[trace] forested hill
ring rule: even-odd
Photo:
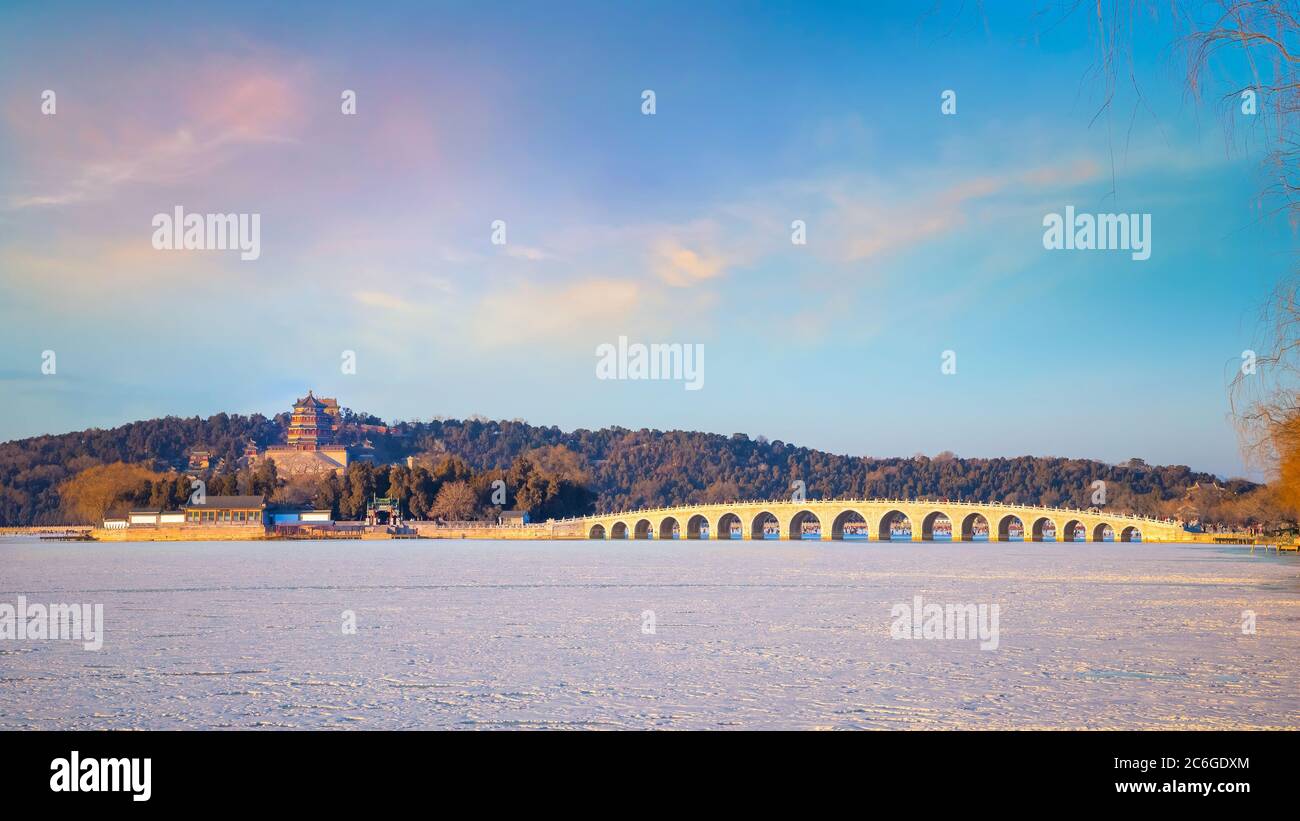
[[[1107,508],[1172,516],[1194,487],[1213,488],[1220,496],[1237,497],[1256,488],[1246,480],[1221,481],[1183,466],[1149,466],[1136,460],[1118,466],[1082,459],[1024,457],[968,460],[945,454],[936,457],[880,458],[842,456],[749,436],[614,428],[568,431],[516,422],[446,420],[396,424],[386,433],[361,431],[357,423],[379,423],[375,417],[345,411],[345,441],[368,445],[376,463],[399,462],[409,455],[434,460],[457,456],[475,471],[508,468],[519,456],[556,445],[573,452],[582,482],[596,494],[595,510],[612,510],[683,503],[789,497],[795,480],[805,481],[807,497],[936,497],[1090,507],[1094,480],[1106,481]],[[287,414],[273,418],[219,414],[208,419],[171,417],[128,424],[118,428],[40,437],[0,444],[0,526],[60,521],[59,485],[89,467],[118,462],[137,464],[155,471],[183,470],[192,448],[212,452],[215,474],[232,470],[250,440],[260,447],[283,441]]]

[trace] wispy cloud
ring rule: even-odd
[[[122,90],[131,84],[108,75],[93,78],[104,94],[94,102],[78,100],[79,109],[69,110],[73,103],[65,99],[60,116],[77,126],[44,132],[31,128],[29,106],[20,111],[17,102],[10,102],[7,118],[19,143],[18,151],[41,159],[28,168],[27,180],[6,199],[10,209],[48,208],[109,199],[125,186],[136,184],[167,186],[206,178],[239,157],[241,149],[252,145],[293,143],[302,122],[305,73],[301,68],[270,60],[239,62],[226,58],[211,58],[201,67],[169,72],[164,64],[156,69],[162,85],[151,88],[152,105],[136,110],[126,108],[137,102]]]

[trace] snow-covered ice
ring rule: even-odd
[[[0,729],[193,728],[1300,728],[1300,559],[1234,547],[1145,544],[879,544],[774,542],[465,542],[455,541],[72,544],[0,539],[0,602],[103,603],[104,649],[88,652],[76,641],[0,640]],[[969,640],[898,640],[890,638],[891,608],[918,595],[937,603],[999,604],[1000,643],[992,652]],[[342,632],[346,610],[356,613],[356,635]],[[1256,634],[1241,631],[1246,610],[1255,611]],[[654,633],[642,631],[646,610],[654,612]]]

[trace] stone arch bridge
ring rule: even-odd
[[[918,500],[753,501],[650,509],[559,520],[549,523],[555,537],[598,539],[795,539],[877,541],[1013,541],[1130,542],[1187,541],[1192,538],[1176,521],[1094,510],[1081,510],[1028,505]]]

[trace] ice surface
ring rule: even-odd
[[[0,602],[104,603],[104,649],[92,653],[73,641],[0,641],[0,729],[30,728],[1298,728],[1300,720],[1300,560],[1232,547],[1144,544],[881,544],[772,542],[530,542],[389,541],[67,544],[0,539]],[[999,604],[1000,647],[988,652],[971,640],[892,640],[891,607],[918,595],[933,603]],[[1244,610],[1255,611],[1257,634],[1242,634]],[[344,610],[356,613],[357,634],[342,633]],[[655,613],[655,633],[643,633],[644,610]]]

